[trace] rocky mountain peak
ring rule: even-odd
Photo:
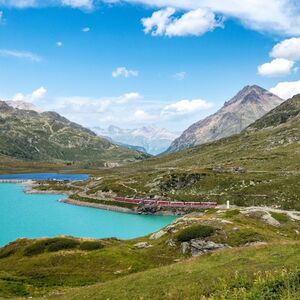
[[[184,131],[182,135],[173,142],[167,152],[173,152],[193,146],[213,141],[239,133],[248,126],[255,121],[283,102],[283,100],[265,89],[255,85],[247,85],[232,98],[224,104],[224,106],[214,114],[191,125],[188,129]]]
[[[19,100],[10,100],[5,102],[11,107],[16,109],[25,110],[29,110],[34,111],[39,113],[43,112],[43,110],[32,103],[27,102]]]
[[[261,101],[263,95],[272,95],[270,92],[263,88],[256,85],[247,85],[241,90],[231,99],[229,101],[225,102],[224,106],[227,106],[234,103],[241,102],[245,103],[249,101]]]

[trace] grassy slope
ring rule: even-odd
[[[300,261],[299,244],[299,235],[296,234],[296,230],[300,231],[300,223],[282,218],[282,223],[280,227],[276,227],[265,224],[260,218],[255,215],[248,217],[234,211],[221,214],[211,209],[205,215],[195,214],[183,218],[176,222],[174,227],[159,239],[155,240],[145,237],[127,241],[120,241],[113,239],[101,240],[104,248],[91,251],[81,251],[77,245],[74,249],[52,252],[46,250],[42,253],[30,256],[25,255],[27,249],[41,240],[20,240],[13,243],[0,250],[0,297],[27,296],[37,296],[60,291],[66,293],[70,288],[108,282],[105,286],[99,286],[103,293],[103,297],[94,299],[115,299],[123,293],[123,288],[115,289],[113,281],[124,276],[124,282],[130,282],[133,278],[128,276],[137,272],[137,276],[133,279],[140,278],[140,286],[132,287],[127,291],[136,296],[118,299],[137,299],[144,288],[146,297],[155,286],[151,283],[168,277],[168,289],[176,294],[177,288],[185,288],[179,285],[179,278],[187,275],[193,261],[186,260],[191,256],[182,254],[180,243],[176,241],[176,237],[183,229],[196,224],[209,225],[217,229],[213,236],[206,239],[219,243],[225,243],[233,247],[239,247],[252,242],[266,242],[272,245],[266,252],[261,254],[260,259],[266,259],[266,266],[271,269],[280,266],[292,266],[290,262],[290,254],[294,254],[294,267]],[[227,266],[230,265],[227,256],[235,257],[237,253],[241,253],[241,258],[236,260],[236,269],[251,268],[249,258],[253,254],[245,254],[248,250],[237,252],[231,249],[224,254],[209,256],[207,263],[205,259],[200,260],[208,270],[211,265],[212,270],[209,276],[213,275],[217,266],[210,257],[219,257],[219,262]],[[173,264],[177,260],[183,261],[180,272],[171,273],[177,265],[165,269],[160,267]],[[146,249],[135,249],[134,244],[138,242],[148,242],[153,246]],[[84,292],[99,293],[99,288],[81,290]],[[172,239],[175,243],[175,247],[168,246],[166,242]],[[279,242],[291,246],[275,246],[273,245]],[[189,285],[197,287],[197,279]],[[140,273],[143,271],[153,269],[152,273]],[[277,253],[277,249],[283,254],[270,255],[270,253]],[[220,275],[226,273],[224,268]],[[77,290],[74,295],[81,294]],[[208,284],[207,288],[214,290]],[[255,268],[259,268],[258,262]],[[221,222],[226,220],[231,222]]]
[[[290,113],[290,106],[285,103],[286,108],[279,107],[279,113],[276,109],[254,124],[265,129],[258,130],[250,129],[238,135],[211,143],[191,148],[184,151],[151,159],[119,168],[99,172],[99,176],[104,176],[101,181],[91,183],[90,195],[97,194],[97,192],[110,190],[120,195],[137,196],[146,196],[157,195],[171,199],[186,200],[217,200],[220,204],[228,200],[239,205],[278,205],[286,209],[293,208],[300,209],[300,152],[300,115],[293,110],[293,115],[289,118],[282,117]],[[296,107],[300,108],[300,96],[293,98]],[[242,168],[245,172],[235,172],[233,168]],[[263,125],[266,119],[267,128]]]
[[[68,120],[53,112],[48,112],[39,114],[33,111],[19,110],[7,106],[4,102],[0,101],[0,154],[6,155],[11,157],[36,161],[48,161],[62,163],[67,163],[70,165],[79,165],[83,167],[96,167],[103,166],[107,163],[120,163],[131,162],[148,156],[139,152],[123,148],[113,144],[107,140],[97,136],[91,131],[79,125]]]
[[[108,299],[112,300],[133,299],[173,299],[231,299],[254,299],[258,300],[271,299],[299,299],[300,294],[299,273],[295,268],[300,265],[300,250],[299,243],[293,244],[280,244],[268,246],[230,250],[223,251],[164,267],[132,275],[102,284],[80,289],[76,289],[61,296],[55,295],[54,299]]]

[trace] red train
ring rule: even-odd
[[[113,199],[116,201],[129,203],[140,204],[142,203],[150,205],[156,205],[168,207],[196,207],[213,208],[217,206],[217,202],[182,202],[159,200],[141,199],[137,199],[122,197],[114,197]]]

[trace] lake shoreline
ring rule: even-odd
[[[138,215],[142,215],[161,216],[183,216],[178,214],[177,212],[167,211],[159,211],[154,213],[146,212],[148,213],[141,212],[128,208],[121,207],[112,205],[107,205],[98,203],[86,202],[81,201],[68,198],[66,199],[59,200],[60,202],[72,205],[80,206],[84,207],[88,207],[106,210],[124,213],[126,213]]]
[[[104,210],[123,213],[138,215],[164,216],[182,216],[183,214],[176,211],[174,212],[169,210],[159,211],[154,213],[150,212],[143,212],[137,211],[133,209],[112,205],[107,205],[99,203],[86,202],[72,199],[68,197],[73,194],[71,191],[44,190],[35,189],[35,186],[37,186],[37,182],[33,180],[16,180],[13,179],[9,180],[5,180],[5,182],[0,181],[0,183],[7,183],[22,184],[24,187],[23,191],[25,194],[58,195],[62,195],[66,197],[58,200],[58,202],[77,206],[86,207]]]
[[[31,238],[48,237],[64,235],[72,236],[96,238],[116,237],[120,239],[130,239],[146,235],[152,233],[169,224],[175,219],[172,215],[161,218],[151,218],[151,215],[147,216],[134,212],[129,209],[111,206],[97,205],[69,199],[67,194],[62,191],[49,191],[45,190],[41,191],[37,190],[33,181],[29,181],[25,183],[0,184],[0,196],[3,201],[2,206],[1,219],[2,228],[8,228],[12,230],[5,230],[0,239],[1,247],[6,245],[10,242],[22,237]],[[19,222],[16,223],[10,216],[12,211],[15,213]],[[84,207],[96,208],[98,209],[84,209]]]

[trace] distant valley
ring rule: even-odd
[[[109,138],[114,142],[129,146],[134,146],[139,148],[136,149],[143,150],[143,149],[148,153],[153,155],[157,155],[165,151],[171,144],[180,134],[179,132],[173,132],[163,128],[159,128],[154,126],[145,126],[141,128],[131,129],[123,129],[119,127],[115,126],[110,126],[106,129],[98,127],[91,127],[90,129],[97,133],[100,136],[104,137]]]

